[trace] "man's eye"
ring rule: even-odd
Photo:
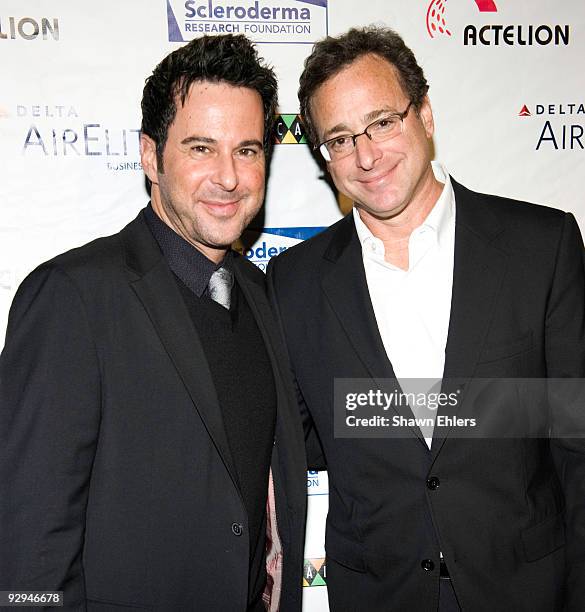
[[[205,154],[209,152],[210,150],[207,146],[203,145],[194,145],[191,147],[191,151],[196,154]]]
[[[341,136],[331,141],[330,145],[334,150],[338,150],[347,148],[351,144],[351,140],[352,140],[350,136]]]
[[[389,117],[381,119],[372,126],[372,129],[382,131],[386,131],[392,129],[396,124],[397,120],[393,117]]]
[[[239,155],[246,158],[252,158],[257,157],[259,153],[258,150],[251,148],[244,148],[239,151]]]

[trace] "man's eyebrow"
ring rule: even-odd
[[[213,144],[217,144],[219,142],[215,139],[211,138],[202,136],[193,135],[183,139],[181,142],[182,145],[189,145],[195,143]],[[237,148],[255,146],[262,148],[263,145],[262,142],[256,139],[248,139],[238,143]]]
[[[362,118],[363,123],[367,125],[376,119],[380,116],[386,114],[395,113],[399,112],[387,107],[374,110],[367,113]],[[333,127],[326,130],[323,135],[323,140],[328,140],[333,134],[342,133],[346,133],[351,134],[352,132],[350,128],[344,123],[340,123]]]
[[[370,123],[375,120],[382,115],[383,115],[399,112],[389,107],[383,107],[385,108],[375,110],[370,112],[363,116],[364,123]]]
[[[207,137],[195,135],[187,137],[181,141],[181,144],[186,145],[191,144],[195,142],[199,142],[207,144],[217,144],[217,140]]]
[[[264,144],[260,141],[256,139],[248,139],[250,140],[245,140],[241,142],[238,144],[238,148],[248,147],[255,146],[262,148]]]
[[[326,130],[323,135],[323,140],[328,140],[333,134],[340,133],[351,133],[351,131],[347,124],[341,123],[333,127]]]

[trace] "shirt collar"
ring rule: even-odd
[[[432,169],[436,179],[445,184],[437,201],[424,221],[419,227],[428,227],[435,233],[439,245],[447,239],[447,237],[454,227],[455,215],[455,202],[453,190],[449,175],[444,165],[435,161],[431,161]],[[358,237],[363,248],[373,241],[380,242],[378,238],[374,236],[362,220],[357,209],[354,205],[352,212]]]
[[[431,163],[434,175],[437,180],[445,185],[437,201],[422,225],[422,226],[431,228],[436,234],[439,245],[446,240],[446,238],[454,226],[455,214],[455,203],[453,190],[449,175],[444,166],[440,162],[433,161]]]
[[[200,251],[170,228],[154,211],[150,203],[145,210],[145,216],[149,227],[162,252],[167,263],[176,276],[196,295],[200,297],[206,292],[211,275],[219,268],[223,266],[231,269],[232,254],[229,250],[223,261],[218,264],[210,260]]]

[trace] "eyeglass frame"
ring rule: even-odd
[[[381,120],[391,117],[398,117],[401,124],[401,134],[403,131],[403,123],[408,114],[413,102],[411,99],[403,112],[395,112],[380,117],[368,125],[362,132],[355,134],[341,134],[314,146],[313,150],[318,150],[327,163],[332,161],[330,153],[326,145],[341,137],[351,138],[353,146],[350,153],[338,159],[343,159],[350,156],[355,151],[356,145],[356,141],[359,136],[366,135],[371,142],[373,137],[368,132],[369,129]],[[389,140],[399,135],[395,133],[395,135],[378,142],[382,142],[385,140]]]

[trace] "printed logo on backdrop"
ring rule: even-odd
[[[568,46],[570,41],[570,27],[567,23],[563,25],[535,24],[485,23],[485,16],[480,23],[468,24],[464,26],[462,36],[463,45],[468,46],[496,46],[500,45],[517,46],[549,45],[562,46]],[[426,20],[426,26],[428,34],[432,38],[443,36],[450,37],[454,34],[447,24],[446,8],[448,0],[431,0],[427,7]],[[479,14],[491,14],[496,13],[505,17],[505,7],[510,4],[512,0],[498,0],[498,5],[492,0],[468,0],[455,4],[455,10],[468,12],[470,3],[475,5]]]
[[[533,105],[524,104],[518,113],[518,117],[529,118],[528,125],[534,129],[535,139],[535,150],[545,150],[552,151],[585,150],[585,102],[545,103],[541,102]]]
[[[452,36],[451,31],[447,29],[445,18],[445,13],[447,0],[431,0],[427,10],[426,22],[427,26],[427,31],[432,39],[437,35],[441,35]],[[497,12],[497,8],[493,0],[474,0],[480,12]]]
[[[304,560],[303,576],[302,587],[309,587],[326,586],[326,564],[324,558],[313,558]]]
[[[327,472],[321,472],[309,470],[307,473],[307,492],[308,496],[321,495],[328,495],[329,492]]]
[[[39,17],[41,18],[5,16],[0,15],[0,40],[24,40],[28,41],[35,40],[46,40],[59,41],[60,34],[58,18]]]
[[[248,228],[243,234],[242,240],[237,242],[233,248],[240,253],[247,259],[254,263],[260,269],[265,272],[270,259],[289,248],[317,234],[327,228],[323,227],[293,227],[289,228],[264,228],[261,230]],[[243,247],[244,244],[253,246],[247,247]]]
[[[16,105],[14,112],[7,114],[9,118],[22,125],[21,154],[28,157],[77,158],[85,158],[105,162],[108,169],[115,171],[142,171],[139,152],[139,136],[140,132],[139,128],[114,127],[96,117],[87,117],[77,108],[68,104],[34,104],[26,103]]]
[[[328,0],[166,0],[167,9],[168,37],[170,42],[186,42],[199,36],[231,33],[245,35],[256,43],[286,43],[311,44],[328,34]]]
[[[427,10],[426,21],[427,31],[430,37],[433,38],[437,35],[444,35],[451,36],[451,32],[447,28],[445,14],[447,0],[432,0],[429,5]]]
[[[525,106],[524,104],[519,113],[519,116],[531,116],[531,112],[530,111],[526,105]]]
[[[275,142],[277,144],[307,144],[305,131],[299,114],[281,114],[277,116],[274,132]]]

